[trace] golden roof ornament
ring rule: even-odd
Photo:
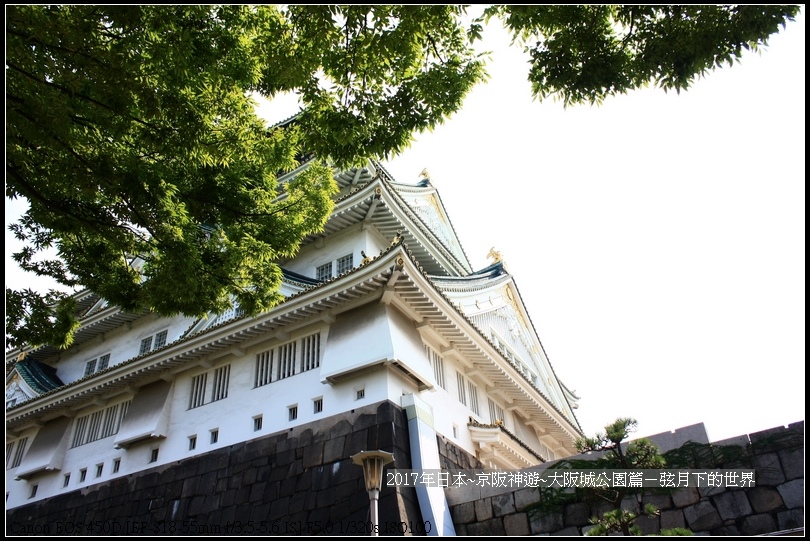
[[[372,260],[371,258],[367,256],[365,252],[361,250],[361,254],[362,258],[361,265],[365,265],[371,262]]]
[[[391,246],[395,245],[401,242],[403,238],[402,236],[402,232],[401,230],[397,230],[396,236],[392,239]]]
[[[502,254],[498,251],[495,250],[494,245],[490,250],[486,257],[493,260],[493,263],[498,263],[503,261],[503,259]]]
[[[428,168],[423,168],[419,175],[419,178],[423,178],[429,181],[430,181],[430,175],[427,169]]]

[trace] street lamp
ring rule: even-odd
[[[387,452],[378,449],[377,451],[362,451],[350,457],[354,463],[363,467],[364,476],[366,489],[369,495],[370,502],[371,536],[379,536],[378,526],[379,522],[378,517],[378,504],[379,496],[382,484],[382,475],[384,466],[394,461],[394,454]]]

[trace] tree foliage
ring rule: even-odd
[[[651,82],[680,90],[711,68],[738,58],[743,50],[756,48],[799,12],[797,6],[672,7],[576,6],[489,7],[480,18],[469,18],[463,6],[360,6],[298,5],[154,6],[18,5],[6,7],[6,197],[26,199],[31,206],[11,230],[26,246],[13,257],[22,268],[66,285],[87,287],[126,310],[197,316],[222,311],[235,302],[252,315],[278,303],[281,274],[276,260],[295,254],[304,236],[320,230],[329,214],[335,189],[332,170],[404,150],[414,133],[435,127],[460,108],[467,91],[485,79],[484,58],[472,48],[488,18],[499,17],[531,53],[530,77],[536,97],[560,96],[567,103],[594,102]],[[46,343],[69,347],[77,320],[64,294],[7,289],[7,348]],[[256,116],[254,94],[271,98],[287,92],[298,94],[303,110],[294,120],[270,126]],[[306,156],[307,168],[291,180],[279,183],[280,176],[299,167]],[[42,250],[55,249],[57,258],[42,260]]]

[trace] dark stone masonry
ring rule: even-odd
[[[6,511],[6,535],[334,535],[357,536],[368,535],[369,503],[361,468],[348,458],[361,450],[380,449],[394,453],[396,468],[411,469],[407,418],[403,409],[388,400],[285,431],[224,448]],[[804,422],[798,423],[712,444],[743,444],[748,450],[757,480],[753,488],[681,488],[669,494],[649,494],[642,501],[653,504],[661,511],[657,517],[645,517],[637,522],[645,534],[655,534],[666,528],[684,527],[703,535],[755,535],[779,532],[804,532]],[[583,535],[592,527],[589,518],[608,509],[601,505],[576,502],[537,514],[528,508],[539,500],[538,488],[452,487],[445,490],[457,535]],[[423,535],[426,530],[413,487],[387,487],[384,482],[379,504],[381,535]],[[441,466],[448,470],[482,468],[477,460],[442,436],[437,437]]]
[[[394,453],[394,467],[411,468],[407,420],[403,409],[386,401],[275,434],[241,443],[10,510],[6,514],[6,534],[92,535],[96,534],[131,535],[182,535],[207,534],[230,535],[368,535],[369,500],[361,468],[348,458],[359,451],[380,449]],[[379,502],[380,527],[387,533],[400,534],[404,528],[420,535],[425,529],[413,487],[387,487],[384,483]]]
[[[784,427],[778,427],[739,438],[717,442],[712,445],[743,444],[750,452],[755,475],[755,486],[750,488],[694,488],[678,489],[670,495],[645,495],[643,502],[655,505],[661,513],[656,517],[643,517],[637,522],[644,534],[657,534],[662,529],[681,527],[702,535],[758,535],[779,532],[804,533],[804,421]],[[592,527],[589,518],[606,510],[604,506],[581,502],[567,504],[558,509],[533,514],[528,508],[539,500],[538,488],[449,487],[446,492],[457,534],[481,536],[502,535],[583,535]],[[732,469],[740,465],[727,465]]]

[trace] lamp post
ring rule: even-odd
[[[354,463],[363,467],[366,490],[368,491],[370,502],[371,536],[379,536],[378,504],[379,496],[382,484],[382,475],[384,466],[393,462],[394,458],[394,454],[384,451],[379,450],[375,451],[362,451],[350,457]]]

